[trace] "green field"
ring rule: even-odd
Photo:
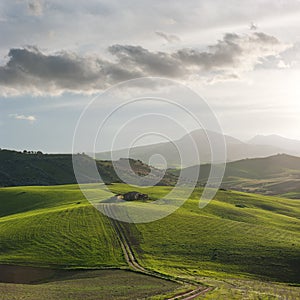
[[[98,271],[91,271],[81,272],[65,277],[61,277],[49,282],[34,285],[22,284],[10,284],[0,283],[0,300],[30,299],[34,300],[49,299],[53,300],[70,299],[74,300],[117,299],[144,299],[159,294],[168,294],[179,286],[172,282],[166,281],[136,273],[122,270],[100,270]]]
[[[212,202],[203,209],[198,209],[198,200],[199,192],[195,192],[191,199],[175,213],[161,220],[147,224],[138,224],[136,227],[139,232],[139,246],[136,250],[144,264],[162,272],[190,277],[205,276],[226,277],[230,276],[249,277],[260,277],[265,279],[295,283],[300,283],[300,201],[235,192],[220,191]]]
[[[64,268],[86,268],[109,267],[120,267],[126,265],[116,236],[110,225],[109,219],[103,216],[85,200],[79,189],[76,185],[41,187],[24,187],[4,188],[0,189],[0,263],[9,263],[46,266],[58,266]]]
[[[188,278],[217,288],[207,295],[208,299],[242,299],[241,294],[248,288],[250,297],[244,299],[279,299],[280,293],[295,295],[300,293],[299,287],[290,287],[286,284],[278,285],[273,282],[283,282],[295,285],[300,285],[300,202],[296,200],[230,191],[219,191],[215,199],[203,209],[198,209],[198,198],[202,190],[198,188],[189,200],[173,214],[161,220],[144,224],[122,224],[127,232],[140,263],[145,267],[165,274]],[[76,185],[46,187],[16,187],[0,189],[0,263],[39,266],[48,266],[64,269],[91,269],[112,267],[127,268],[116,234],[111,226],[109,219],[101,214],[88,203]],[[140,190],[149,194],[152,199],[156,199],[168,192],[172,187],[140,188]],[[112,184],[109,188],[115,192],[125,192],[131,189],[123,184]],[[131,203],[127,205],[145,206],[145,203]],[[105,199],[108,195],[101,191],[100,198]],[[8,285],[2,284],[0,288],[8,290]],[[95,191],[95,185],[87,185],[90,189]],[[29,287],[17,287],[25,292]],[[48,283],[50,293],[52,283]],[[36,286],[31,288],[38,290]]]

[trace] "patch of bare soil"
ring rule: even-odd
[[[0,282],[5,283],[19,283],[26,284],[33,283],[46,280],[51,278],[52,277],[56,274],[56,270],[46,268],[34,267],[21,266],[9,265],[5,265],[1,264],[0,267]]]

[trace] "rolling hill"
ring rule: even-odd
[[[222,183],[222,187],[228,189],[233,189],[264,194],[281,195],[293,198],[300,198],[300,157],[297,157],[284,154],[281,154],[264,158],[245,159],[238,161],[227,163],[224,177]],[[204,184],[206,183],[211,167],[210,163],[200,166],[199,184]],[[193,172],[194,167],[188,167],[185,172]],[[172,171],[175,175],[179,174],[180,170],[174,170]]]
[[[73,299],[132,299],[143,298],[172,291],[177,288],[178,284],[137,273],[129,272],[118,238],[108,218],[99,213],[82,195],[77,185],[66,185],[62,186],[40,187],[20,187],[0,188],[0,300],[25,299]],[[99,190],[100,197],[106,198],[105,192]],[[95,187],[90,184],[91,190]]]
[[[8,150],[0,150],[0,186],[22,186],[39,185],[43,186],[52,185],[77,183],[74,173],[71,154],[59,154],[27,153]],[[158,169],[149,166],[137,160],[121,159],[113,163],[110,161],[96,161],[97,168],[103,182],[108,183],[125,181],[142,185],[151,185],[154,181],[161,185],[171,185],[176,182],[176,178],[173,174],[165,173]],[[88,156],[83,154],[79,154],[74,157],[80,166],[79,179],[80,183],[94,183],[99,182],[99,178],[90,176],[85,170],[94,164],[94,160]]]
[[[300,158],[283,154],[264,158],[246,159],[227,163],[225,174],[222,184],[222,188],[266,194],[275,195],[280,195],[292,198],[300,198]],[[28,154],[14,151],[4,150],[0,150],[0,186],[34,186],[70,184],[77,183],[74,174],[72,162],[72,155],[68,154]],[[141,161],[132,159],[120,159],[117,161],[96,161],[97,167],[103,181],[108,184],[124,182],[142,186],[152,185],[171,186],[176,184],[180,169],[169,169],[165,172],[162,170],[149,166]],[[88,156],[79,154],[75,157],[81,162],[83,170],[79,179],[81,183],[94,183],[99,182],[99,178],[90,177],[85,174],[84,167],[94,164],[94,160]],[[211,166],[210,164],[205,164],[200,167],[199,185],[204,185],[207,180]],[[184,172],[194,172],[192,167],[187,167]]]
[[[202,189],[198,188],[184,205],[171,215],[163,219],[145,224],[123,224],[131,244],[140,264],[149,269],[158,271],[166,275],[192,279],[199,282],[208,282],[221,286],[214,293],[222,292],[222,280],[226,278],[226,283],[233,282],[230,299],[239,299],[240,291],[235,282],[246,282],[243,286],[251,292],[255,291],[256,296],[260,294],[263,284],[255,284],[255,280],[268,280],[299,284],[300,273],[300,219],[300,203],[294,200],[231,191],[219,191],[214,200],[202,210],[198,206],[198,199]],[[66,185],[50,187],[12,187],[0,189],[0,263],[50,267],[61,269],[127,267],[116,235],[107,217],[95,210],[83,197],[77,185]],[[168,193],[173,187],[140,188],[155,199],[161,195]],[[129,186],[122,184],[111,184],[110,189],[116,193],[128,191]],[[264,289],[261,295],[277,295],[274,289],[268,293]],[[106,194],[99,190],[99,200],[106,199]],[[87,188],[95,189],[96,185],[90,184]],[[131,202],[127,205],[144,205]],[[300,290],[295,288],[294,294]],[[280,286],[283,290],[288,287]]]
[[[16,187],[0,189],[0,216],[0,230],[1,234],[0,243],[0,263],[9,263],[42,266],[55,266],[61,268],[89,267],[93,268],[103,266],[119,267],[125,264],[120,246],[107,218],[105,218],[85,200],[77,185],[64,185],[66,186],[43,187]],[[98,191],[105,197],[105,192]]]
[[[147,163],[153,154],[161,154],[165,159],[169,168],[174,167],[185,167],[207,163],[218,163],[222,162],[211,158],[210,144],[205,131],[200,129],[192,132],[173,142],[168,142],[135,147],[131,148],[129,152],[127,149],[115,150],[113,153],[109,152],[96,153],[95,158],[102,160],[110,160],[112,156],[115,159],[128,157],[128,152],[130,158],[137,159]],[[224,138],[227,150],[227,162],[248,158],[265,157],[281,153],[285,153],[295,155],[300,155],[300,150],[299,143],[293,148],[286,148],[284,142],[275,144],[264,142],[264,139],[260,139],[255,142],[246,143],[230,136],[225,135]],[[210,139],[216,142],[217,148],[222,138],[221,135],[217,133],[209,131]],[[199,159],[195,153],[200,155],[200,159]],[[195,142],[196,149],[193,147]],[[183,162],[180,160],[184,158]]]

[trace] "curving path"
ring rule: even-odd
[[[126,232],[122,226],[120,221],[117,220],[110,217],[110,221],[116,232],[118,236],[122,250],[124,254],[125,259],[132,270],[151,276],[153,276],[161,279],[170,280],[177,282],[182,284],[187,283],[191,284],[191,282],[187,280],[171,278],[163,274],[146,269],[138,263],[131,246],[128,237],[126,236]],[[212,290],[211,287],[198,286],[191,290],[186,292],[180,293],[171,298],[166,299],[168,300],[191,300],[196,298]],[[102,204],[106,214],[111,216],[115,216],[115,213],[111,206],[114,204]]]

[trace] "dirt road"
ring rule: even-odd
[[[140,272],[147,275],[167,280],[171,280],[182,284],[191,283],[183,279],[179,279],[171,278],[163,274],[149,270],[140,265],[135,256],[132,248],[130,244],[130,241],[126,235],[126,232],[121,222],[115,219],[110,218],[111,223],[117,233],[124,256],[130,268],[135,271]],[[165,300],[191,300],[196,298],[212,290],[211,287],[200,286],[196,286],[195,288],[186,292],[178,294],[171,298]],[[116,207],[113,207],[113,204],[104,204],[103,207],[107,215],[116,216]]]

